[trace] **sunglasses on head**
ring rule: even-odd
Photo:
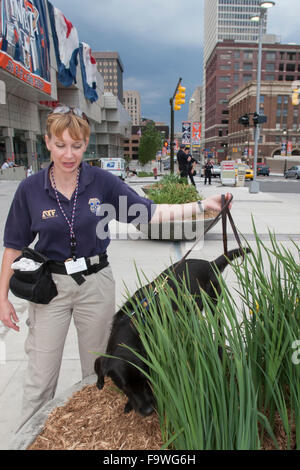
[[[66,114],[71,113],[79,117],[80,118],[85,120],[89,125],[89,121],[85,113],[78,108],[74,108],[66,106],[59,106],[55,108],[50,114]]]

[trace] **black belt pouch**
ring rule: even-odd
[[[42,264],[36,271],[25,271],[15,270],[10,280],[10,289],[13,294],[18,297],[34,303],[43,304],[47,304],[58,294],[57,289],[52,277],[49,267],[50,260],[42,254],[32,249],[26,247],[22,249],[22,255],[17,258],[15,262],[20,260],[22,258],[27,258]]]

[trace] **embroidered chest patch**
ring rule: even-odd
[[[89,201],[89,204],[91,212],[96,215],[97,210],[100,206],[100,202],[99,199],[95,198],[91,198]]]
[[[57,217],[56,210],[57,209],[52,209],[50,210],[44,210],[42,213],[42,219],[44,220],[53,218]]]

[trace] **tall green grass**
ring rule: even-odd
[[[142,305],[131,305],[136,310],[133,319],[147,354],[145,361],[149,369],[148,377],[154,392],[164,442],[176,449],[252,450],[261,448],[266,433],[278,447],[274,432],[276,419],[280,416],[286,435],[288,449],[296,434],[296,448],[300,450],[300,366],[292,362],[292,345],[295,340],[300,340],[300,314],[299,249],[295,244],[298,260],[286,249],[278,244],[275,237],[270,234],[270,248],[263,244],[256,233],[256,246],[242,264],[232,263],[238,286],[235,293],[219,275],[221,291],[215,306],[205,292],[200,292],[204,307],[200,312],[194,299],[189,294],[189,277],[179,284],[170,272],[171,277],[177,289],[177,294],[167,285],[161,288],[161,282],[157,281],[157,292],[144,287],[144,293],[150,304],[147,312]]]

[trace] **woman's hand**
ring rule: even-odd
[[[8,299],[0,302],[0,320],[6,327],[14,329],[15,331],[19,331],[19,327],[16,324],[19,320],[14,308],[10,301]]]
[[[208,210],[209,209],[214,210],[220,212],[222,208],[221,195],[214,195],[203,200],[202,203],[204,210]],[[225,198],[226,202],[231,199],[231,195],[230,193],[226,193]],[[229,209],[230,210],[232,206],[232,203],[230,203],[228,207]]]

